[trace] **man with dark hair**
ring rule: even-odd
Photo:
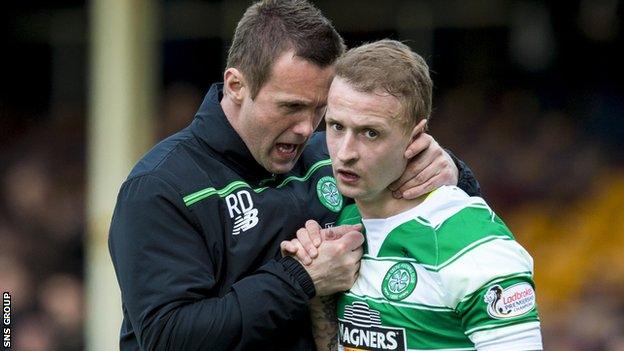
[[[348,289],[356,278],[363,238],[356,227],[344,226],[334,229],[339,239],[319,245],[316,262],[304,267],[291,257],[280,258],[279,242],[292,238],[298,228],[316,222],[331,228],[342,208],[350,201],[337,193],[323,133],[313,134],[324,114],[328,91],[334,72],[333,63],[344,52],[342,40],[329,21],[311,4],[302,0],[267,1],[251,5],[237,27],[224,76],[224,83],[212,86],[189,127],[158,144],[139,161],[121,188],[110,229],[109,246],[122,294],[124,318],[120,344],[121,350],[252,350],[314,350],[307,307],[310,299]],[[431,137],[423,134],[411,146],[412,153],[417,155],[393,189],[407,198],[442,184],[457,184],[458,170],[450,158]],[[478,192],[478,186],[468,170],[460,167],[459,182],[471,191]]]
[[[333,27],[327,18],[323,17],[319,10],[306,1],[298,1],[286,2],[273,0],[255,4],[249,7],[238,24],[234,36],[233,41],[228,54],[227,67],[235,67],[245,73],[251,92],[251,97],[255,98],[260,88],[269,76],[271,68],[276,58],[286,51],[293,50],[296,57],[303,58],[320,67],[326,67],[332,64],[345,50],[343,40]]]

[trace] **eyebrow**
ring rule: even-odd
[[[309,102],[302,100],[286,100],[282,101],[279,101],[278,104],[283,106],[294,105],[300,105],[305,106],[309,105]]]
[[[307,106],[311,106],[315,104],[315,101],[311,101],[294,98],[290,98],[286,97],[282,99],[278,98],[278,105],[283,106],[294,105]],[[327,106],[327,101],[323,102],[317,106],[323,108]]]
[[[326,124],[328,122],[340,122],[331,117],[326,113],[324,117],[325,119]]]
[[[385,125],[378,123],[373,123],[367,123],[362,125],[358,125],[355,129],[360,130],[365,129],[386,130],[387,127]],[[326,123],[333,123],[331,122],[338,123],[342,123],[342,122],[331,117],[326,114],[325,119]]]

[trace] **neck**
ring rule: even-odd
[[[224,95],[220,102],[221,107],[227,119],[234,129],[240,136],[240,132],[238,124],[238,118],[240,111],[240,105],[235,104],[224,92]]]
[[[356,199],[355,202],[363,219],[380,219],[387,218],[405,211],[418,205],[424,201],[426,194],[415,199],[408,200],[403,198],[399,199],[393,198],[391,190],[386,189],[373,198],[365,199]]]

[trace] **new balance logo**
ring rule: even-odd
[[[258,211],[254,206],[251,194],[246,190],[242,190],[234,194],[231,194],[225,197],[225,201],[227,205],[230,218],[234,218],[234,223],[232,231],[232,235],[237,235],[250,229],[256,226],[259,222]]]
[[[234,225],[232,235],[238,235],[242,231],[246,231],[252,228],[257,225],[259,221],[258,217],[258,210],[254,208],[253,209],[236,218]]]

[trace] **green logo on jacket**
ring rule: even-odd
[[[343,197],[339,192],[334,178],[330,176],[325,176],[318,180],[316,188],[317,190],[317,195],[320,201],[325,207],[334,212],[338,212],[342,209],[343,201]]]

